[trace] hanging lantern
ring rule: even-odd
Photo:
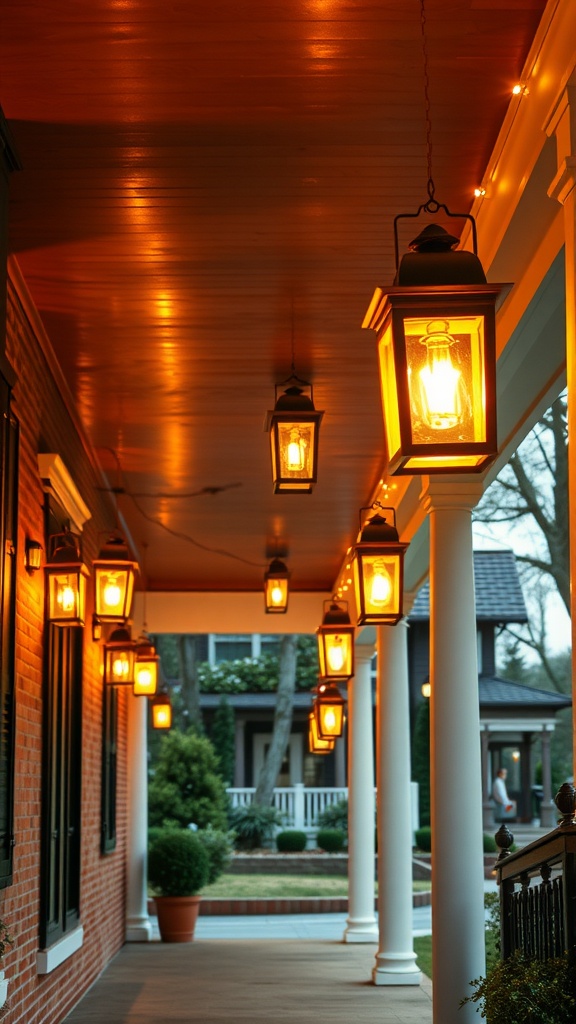
[[[399,541],[398,532],[395,525],[387,523],[385,519],[377,513],[364,525],[354,551],[356,605],[358,617],[357,625],[395,624],[403,617],[403,565],[404,553],[408,545]],[[391,513],[395,520],[394,509],[384,509]]]
[[[104,646],[105,656],[105,681],[107,685],[132,685],[134,681],[134,672],[136,657],[136,645],[131,637],[130,630],[122,626],[112,631],[108,640]]]
[[[328,754],[334,749],[335,743],[335,739],[324,739],[319,736],[316,716],[313,709],[309,715],[309,725],[308,732],[309,752],[313,754]]]
[[[321,626],[317,629],[318,650],[321,678],[344,682],[354,675],[354,645],[355,627],[351,625],[346,601],[338,601],[324,602],[330,606],[325,611]]]
[[[159,658],[153,645],[147,636],[143,636],[136,646],[136,656],[134,668],[134,686],[133,691],[135,696],[154,696],[158,687],[159,665]]]
[[[127,622],[131,615],[135,576],[138,571],[138,564],[132,559],[125,540],[119,536],[112,536],[101,550],[97,559],[93,562],[95,585],[95,614],[101,622]]]
[[[319,738],[334,740],[342,736],[344,725],[344,713],[345,703],[335,683],[319,683],[318,692],[314,702],[314,710]]]
[[[283,613],[287,612],[289,588],[289,572],[284,562],[277,558],[271,561],[267,574],[265,573],[264,581],[265,599],[265,607],[266,613]]]
[[[82,562],[78,537],[67,531],[51,537],[52,551],[50,561],[44,566],[48,585],[47,592],[48,608],[47,619],[54,624],[62,626],[83,626],[85,621],[87,567]]]
[[[266,429],[270,434],[273,484],[275,493],[310,493],[317,480],[319,426],[324,413],[314,409],[312,385],[294,375],[286,381],[275,386],[275,408],[267,414]],[[289,383],[290,387],[278,398],[278,388]],[[304,393],[307,388],[310,394]]]
[[[362,325],[377,332],[384,425],[390,474],[423,474],[483,471],[497,454],[495,378],[495,306],[503,286],[488,284],[476,253],[452,249],[460,240],[437,225],[429,225],[409,246],[411,251],[401,260],[394,286],[384,291],[377,287]]]
[[[167,690],[162,690],[154,696],[151,702],[152,714],[152,724],[154,729],[170,729],[172,724],[172,704]]]

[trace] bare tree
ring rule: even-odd
[[[530,588],[531,600],[530,604],[531,614],[527,624],[515,627],[508,624],[503,632],[516,643],[525,645],[537,655],[546,677],[557,692],[562,693],[567,693],[565,673],[557,658],[550,650],[547,641],[546,616],[546,604],[552,585],[545,577],[533,571],[529,571],[522,576],[525,586]],[[525,673],[521,679],[525,680]]]
[[[269,806],[272,802],[274,789],[289,740],[293,715],[293,703],[296,681],[297,651],[297,636],[287,635],[282,638],[279,659],[279,676],[272,737],[258,780],[253,802],[262,806]]]
[[[531,532],[533,542],[529,550],[517,555],[518,560],[552,579],[569,615],[570,608],[567,429],[567,401],[565,394],[557,399],[528,436],[487,491],[475,514],[475,520],[488,523],[509,522],[512,530],[516,524]]]

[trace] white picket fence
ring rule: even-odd
[[[348,796],[348,788],[324,787],[306,787],[302,782],[290,787],[282,787],[274,789],[273,805],[281,814],[284,828],[292,828],[306,832],[308,836],[315,835],[318,827],[318,817],[325,808]],[[246,787],[244,788],[230,788],[226,791],[230,796],[232,808],[251,804],[256,788]],[[418,783],[411,783],[412,802],[411,809],[413,832],[419,827],[418,798]]]

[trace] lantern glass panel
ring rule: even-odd
[[[48,570],[49,588],[49,618],[52,623],[63,625],[84,625],[85,619],[86,580],[85,570],[80,565],[74,568],[63,566],[56,571],[52,569]]]
[[[486,404],[484,350],[484,317],[477,315],[444,317],[440,315],[433,317],[405,317],[404,324],[412,436],[413,445],[426,444],[483,443],[486,439]]]
[[[379,356],[381,387],[381,392],[389,460],[392,461],[397,455],[401,448],[401,431],[399,413],[399,397],[398,393],[399,379],[397,372],[393,339],[392,320],[389,319],[387,327],[383,333],[379,343]]]
[[[389,554],[380,552],[369,553],[358,550],[356,565],[356,580],[357,608],[361,610],[361,622],[370,621],[372,616],[377,621],[383,617],[395,618],[399,615],[402,592],[401,565],[403,560],[398,552]]]
[[[344,701],[338,696],[331,700],[325,697],[316,700],[315,707],[315,713],[319,737],[323,739],[335,739],[342,736],[344,723]]]
[[[152,696],[157,692],[158,678],[158,665],[156,656],[140,660],[137,658],[134,670],[134,694],[138,696]]]
[[[171,728],[172,722],[172,709],[170,701],[167,698],[161,702],[158,700],[152,704],[152,720],[153,728],[158,729],[167,729]]]
[[[299,419],[293,418],[289,420],[274,418],[271,431],[272,472],[276,491],[298,491],[309,492],[316,479],[317,437],[318,413],[313,420]]]
[[[349,679],[353,674],[353,650],[352,631],[330,632],[322,631],[322,626],[318,636],[318,644],[320,668],[320,676],[324,678]]]
[[[96,615],[102,621],[124,621],[129,617],[132,603],[134,580],[134,571],[132,566],[115,566],[111,568],[98,566],[95,570],[96,600]]]
[[[106,682],[110,685],[125,685],[134,683],[134,671],[135,655],[134,651],[129,648],[110,648],[106,650],[106,661],[105,674]]]
[[[334,749],[335,739],[325,739],[320,737],[318,733],[318,727],[314,710],[309,715],[309,731],[308,735],[309,741],[309,752],[315,754],[326,754],[330,752]]]
[[[281,613],[286,612],[288,600],[288,579],[272,577],[266,579],[265,593],[266,607],[267,612],[274,613],[274,612]]]

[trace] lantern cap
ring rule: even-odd
[[[115,629],[111,632],[107,642],[109,644],[114,644],[125,645],[129,644],[135,646],[135,641],[132,640],[131,632],[129,628],[128,628],[122,626]]]
[[[289,576],[289,571],[285,563],[280,558],[275,558],[271,561],[266,574],[266,578],[277,576]]]
[[[137,570],[138,566],[129,549],[126,541],[120,533],[110,535],[98,554],[98,560],[114,562],[119,562],[126,561],[132,563]]]
[[[296,385],[292,385],[281,395],[276,399],[274,411],[279,412],[301,413],[316,410],[311,396],[305,394],[302,388]]]
[[[377,512],[371,519],[367,520],[361,531],[359,539],[359,543],[387,543],[399,541],[399,535],[395,525],[387,522],[385,518]]]
[[[475,253],[460,249],[453,252],[453,247],[460,240],[437,224],[427,225],[418,236],[409,243],[410,252],[406,253],[400,261],[397,274],[396,284],[401,287],[410,286],[475,285],[486,284],[486,278],[480,259]]]
[[[50,539],[52,549],[50,559],[50,564],[59,564],[82,563],[82,558],[80,550],[79,538],[67,530],[62,533],[53,535]]]
[[[335,599],[330,602],[329,608],[325,610],[322,622],[322,626],[352,625],[348,611],[348,603],[345,601],[337,602]]]

